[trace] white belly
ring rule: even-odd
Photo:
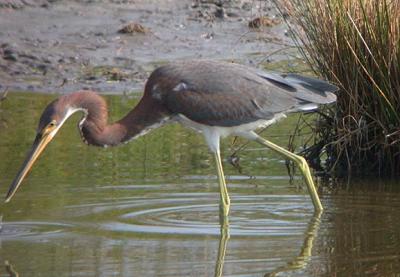
[[[199,132],[203,133],[211,151],[215,152],[219,150],[219,140],[230,135],[238,136],[246,138],[252,140],[256,138],[253,131],[259,128],[264,128],[272,124],[281,119],[286,118],[286,115],[282,113],[275,115],[273,119],[267,120],[262,119],[252,122],[230,127],[220,126],[210,126],[199,123],[191,120],[185,116],[180,113],[176,118],[178,122],[187,127],[195,130]]]

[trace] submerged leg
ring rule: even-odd
[[[215,267],[215,270],[214,277],[222,277],[223,275],[223,269],[226,252],[227,246],[228,241],[230,237],[229,231],[229,227],[225,225],[226,226],[221,225],[220,232],[220,238],[218,250],[218,255]]]
[[[323,208],[321,203],[316,189],[312,178],[308,164],[304,158],[289,151],[263,138],[258,136],[254,139],[261,144],[277,152],[291,160],[297,164],[301,171],[305,179],[308,189],[310,195],[315,209],[317,211],[322,211]]]
[[[221,199],[220,202],[220,217],[221,225],[226,225],[227,223],[227,218],[229,211],[230,205],[230,201],[223,171],[222,163],[219,150],[214,152],[217,169],[220,192]]]

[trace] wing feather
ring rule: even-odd
[[[227,63],[208,61],[192,61],[188,62],[176,63],[161,67],[156,73],[158,80],[165,80],[161,83],[157,84],[157,88],[162,91],[162,98],[167,108],[174,114],[181,114],[194,121],[213,126],[234,126],[262,119],[271,119],[278,113],[295,111],[299,106],[309,104],[331,102],[333,86],[319,80],[292,74],[288,75],[265,72],[239,65]]]

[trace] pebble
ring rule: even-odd
[[[18,55],[11,49],[4,49],[3,54],[3,58],[7,60],[16,61],[18,60]]]

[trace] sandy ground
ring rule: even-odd
[[[104,0],[69,1],[45,0],[34,1],[22,0],[0,0],[0,93],[3,89],[45,92],[63,92],[86,88],[109,93],[127,93],[141,89],[150,72],[159,65],[172,60],[198,58],[227,60],[256,65],[288,58],[279,51],[292,43],[286,35],[286,25],[279,19],[279,13],[269,1],[239,0],[224,1],[210,0],[137,0],[128,1]],[[248,22],[263,15],[267,20],[260,28],[250,28]],[[129,23],[135,23],[128,34],[117,32]]]

